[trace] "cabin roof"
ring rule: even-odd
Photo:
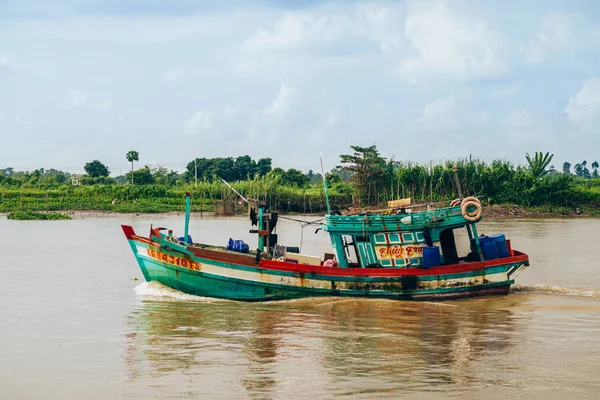
[[[381,214],[367,215],[326,215],[325,223],[322,225],[322,229],[327,232],[345,234],[372,234],[382,232],[415,231],[423,230],[423,228],[428,227],[432,229],[442,230],[448,228],[456,228],[465,226],[471,223],[463,217],[460,207],[449,207],[437,209],[432,211],[425,211],[403,214],[395,214],[385,215]]]

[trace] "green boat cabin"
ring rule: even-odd
[[[325,224],[321,228],[329,233],[339,266],[343,268],[354,267],[376,267],[393,268],[424,267],[423,251],[428,246],[438,246],[440,254],[440,265],[456,264],[462,260],[475,261],[480,259],[479,241],[475,224],[464,219],[458,206],[408,214],[346,216],[340,215],[327,215]],[[456,229],[465,229],[468,234],[471,253],[459,257],[454,233]]]

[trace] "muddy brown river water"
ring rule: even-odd
[[[455,398],[600,399],[600,219],[573,220],[563,219],[481,222],[479,233],[505,233],[515,248],[529,253],[531,264],[517,279],[517,285],[508,296],[443,302],[408,302],[380,300],[322,298],[268,303],[242,303],[189,296],[153,283],[145,283],[119,226],[122,222],[132,224],[139,232],[148,232],[150,222],[182,230],[182,216],[130,216],[88,217],[71,221],[10,221],[0,215],[0,399],[252,399],[413,398],[426,399]],[[254,243],[245,219],[194,219],[190,231],[194,241],[224,245],[230,236]],[[286,245],[303,245],[303,252],[321,254],[328,237],[294,222],[281,220],[278,233]]]

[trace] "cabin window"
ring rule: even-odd
[[[388,234],[389,240],[391,243],[395,243],[400,242],[400,235],[395,233]]]
[[[440,232],[440,246],[443,256],[445,265],[455,264],[461,261],[478,261],[479,259],[478,255],[474,253],[471,253],[471,248],[467,229],[452,229],[448,228]]]
[[[415,233],[416,240],[418,243],[422,243],[426,241],[425,240],[423,232],[420,231]]]
[[[374,240],[375,244],[386,244],[387,242],[386,235],[384,234],[375,234],[374,236]],[[398,236],[397,234],[394,236]]]
[[[349,267],[358,267],[358,260],[356,243],[353,236],[349,235],[342,235],[341,237]]]
[[[402,241],[405,242],[411,243],[415,241],[415,240],[414,236],[412,232],[407,232],[409,233],[402,233]]]
[[[444,258],[444,264],[449,265],[458,263],[459,259],[453,229],[449,228],[448,229],[442,230],[439,235],[440,241],[441,252]]]

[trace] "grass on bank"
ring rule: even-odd
[[[47,213],[32,211],[16,211],[8,214],[6,218],[13,220],[70,220],[73,218],[67,214],[53,212],[51,213]]]

